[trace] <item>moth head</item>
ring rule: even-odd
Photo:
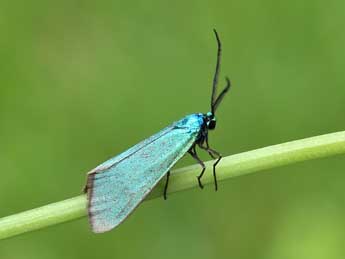
[[[205,114],[205,120],[207,129],[211,130],[215,129],[216,125],[216,119],[215,115],[211,112],[209,112]]]

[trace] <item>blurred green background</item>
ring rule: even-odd
[[[5,1],[0,2],[0,159],[1,169],[0,192],[0,216],[8,215],[80,194],[85,181],[85,173],[108,158],[117,154],[186,114],[208,111],[212,77],[215,63],[216,45],[212,29],[217,28],[223,43],[222,77],[229,74],[234,87],[219,109],[217,130],[210,135],[210,144],[225,155],[237,153],[269,145],[345,129],[345,17],[345,2],[340,0],[278,1],[269,0],[239,1],[164,1],[153,0],[132,2],[108,1]],[[23,235],[0,242],[0,259],[43,258],[223,258],[294,258],[344,258],[345,250],[345,159],[340,157],[307,162],[237,178],[221,183],[219,192],[215,193],[212,186],[171,195],[167,202],[157,199],[142,204],[129,219],[115,230],[101,235],[92,234],[86,218]],[[189,158],[184,158],[177,167],[195,163]]]

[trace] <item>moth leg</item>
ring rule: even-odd
[[[201,148],[207,151],[210,156],[214,159],[218,158],[217,159],[216,161],[213,165],[213,174],[215,187],[215,191],[219,190],[218,189],[217,179],[216,172],[216,167],[218,163],[219,163],[222,158],[221,154],[217,151],[209,147],[208,140],[207,136],[205,140],[206,143],[206,147],[200,145],[200,149]]]
[[[167,173],[166,181],[164,189],[164,194],[163,195],[165,201],[167,198],[167,193],[168,185],[170,174],[170,169]]]
[[[202,169],[202,170],[198,177],[197,175],[198,183],[200,188],[203,189],[203,186],[201,182],[201,179],[204,173],[206,168],[204,163],[198,156],[195,149],[195,146],[194,146],[188,151],[195,160],[201,165]]]

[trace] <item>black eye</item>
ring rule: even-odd
[[[215,129],[216,125],[216,121],[214,120],[210,120],[208,124],[208,129],[212,130]]]

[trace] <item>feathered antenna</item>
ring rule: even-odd
[[[215,112],[219,104],[222,100],[223,98],[230,88],[231,84],[229,77],[225,77],[226,81],[226,85],[220,94],[216,97],[218,81],[219,74],[220,70],[221,58],[222,47],[221,49],[221,42],[217,32],[214,28],[213,30],[217,41],[218,48],[217,55],[216,67],[214,76],[213,81],[212,93],[211,98],[211,110],[212,114],[215,114]]]

